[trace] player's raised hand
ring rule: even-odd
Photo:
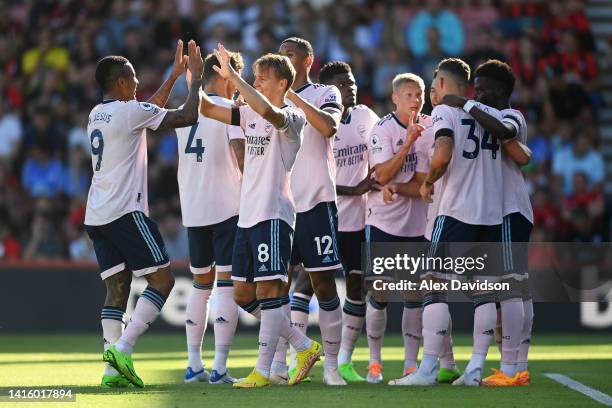
[[[407,143],[404,145],[410,147],[419,136],[420,138],[422,131],[426,128],[418,123],[416,123],[417,113],[416,111],[411,111],[407,133]]]
[[[187,65],[189,58],[187,55],[183,55],[183,41],[179,39],[177,43],[177,47],[175,52],[175,56],[172,68],[171,77],[175,79],[182,75],[185,70],[185,66]]]
[[[214,53],[220,65],[218,66],[213,66],[213,69],[222,77],[226,79],[230,79],[235,72],[233,68],[230,63],[230,55],[223,45],[224,44],[219,43],[217,47],[214,51]]]
[[[434,185],[425,181],[421,186],[419,192],[421,196],[422,199],[427,203],[433,203],[433,199],[432,196],[434,193]]]
[[[193,79],[201,79],[202,77],[204,66],[203,60],[201,54],[200,47],[196,45],[195,40],[190,40],[188,44],[188,61],[187,65]]]

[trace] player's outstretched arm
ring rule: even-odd
[[[338,195],[359,196],[367,193],[374,188],[374,181],[371,177],[371,170],[364,179],[355,186],[348,186],[336,185],[336,192]]]
[[[203,65],[200,49],[192,39],[188,44],[188,68],[192,78],[189,94],[182,108],[168,111],[158,128],[165,129],[172,129],[189,126],[197,123],[200,103],[200,91],[202,83]]]
[[[286,125],[286,119],[285,114],[280,108],[273,105],[266,97],[261,94],[245,81],[233,68],[230,63],[230,55],[221,43],[214,52],[221,66],[214,66],[215,71],[224,78],[231,80],[234,85],[238,90],[245,101],[253,110],[269,122],[276,128],[281,128]]]
[[[327,112],[318,108],[302,98],[290,88],[287,95],[288,99],[292,102],[299,108],[303,110],[305,114],[307,122],[311,125],[326,138],[332,137],[337,132],[340,121],[341,120],[342,112],[333,113]]]
[[[185,70],[185,67],[188,61],[188,56],[183,55],[183,44],[182,40],[178,40],[174,61],[171,73],[168,78],[148,101],[150,103],[162,107],[166,105],[170,94],[176,81],[182,74]]]
[[[432,203],[433,186],[436,181],[444,175],[452,158],[453,148],[453,131],[449,129],[441,129],[436,134],[434,150],[433,156],[431,162],[430,170],[420,189],[420,195],[425,202]]]
[[[377,180],[381,185],[385,185],[397,175],[405,161],[414,143],[421,134],[424,129],[422,125],[415,123],[416,119],[416,112],[412,112],[410,117],[406,141],[395,155],[390,159],[385,162],[377,164],[375,167]]]

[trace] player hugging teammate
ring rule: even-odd
[[[515,249],[511,242],[528,242],[533,218],[527,190],[519,168],[530,160],[525,119],[508,105],[515,79],[507,64],[489,60],[475,70],[476,101],[465,98],[471,70],[461,59],[444,59],[434,73],[430,91],[432,118],[421,113],[426,91],[422,78],[403,72],[392,81],[395,110],[380,119],[370,108],[356,103],[357,87],[349,64],[331,61],[320,70],[320,85],[308,79],[314,52],[309,42],[294,36],[283,41],[277,54],[266,54],[252,63],[255,80],[252,87],[241,78],[242,58],[221,45],[203,60],[196,44],[190,40],[186,57],[179,41],[171,76],[148,102],[135,101],[137,81],[133,67],[124,57],[108,56],[99,61],[95,77],[105,96],[89,115],[88,133],[92,147],[93,177],[88,199],[85,225],[94,245],[107,295],[101,314],[104,342],[104,387],[145,386],[135,371],[131,356],[137,341],[161,311],[174,283],[164,245],[155,223],[148,217],[146,129],[176,128],[179,158],[178,179],[183,221],[188,230],[190,266],[194,281],[186,308],[187,367],[184,382],[232,383],[234,388],[255,388],[276,384],[292,385],[309,380],[308,373],[316,361],[324,354],[324,383],[335,387],[353,382],[383,382],[381,351],[387,320],[385,296],[375,292],[365,293],[361,260],[362,242],[431,242],[433,252],[440,253],[449,242],[499,242],[503,247],[503,270],[490,272],[513,285],[510,293],[470,292],[474,305],[474,345],[472,357],[463,375],[457,369],[453,358],[449,306],[444,292],[429,291],[406,299],[402,321],[405,351],[404,372],[391,385],[432,385],[436,384],[505,386],[530,384],[526,361],[534,309],[526,286],[527,266],[524,253]],[[238,319],[238,306],[260,320],[258,360],[248,377],[235,381],[226,367]],[[206,371],[200,355],[208,317],[208,303],[216,281],[215,357],[211,372]],[[351,355],[365,322],[370,354],[369,368],[365,379],[354,368]],[[497,324],[502,355],[500,370],[482,380],[484,361]],[[190,93],[178,110],[163,109],[176,79],[186,70]],[[126,328],[123,321],[133,275],[145,277],[148,285],[138,300]],[[310,299],[316,294],[323,345],[306,337]],[[346,279],[346,295],[342,308],[334,277],[341,269]],[[446,277],[428,270],[425,279],[435,281]],[[416,364],[421,339],[424,347],[421,365]],[[289,368],[285,359],[288,344],[292,350]],[[231,100],[237,90],[243,101]],[[291,301],[289,295],[292,278],[295,282]]]

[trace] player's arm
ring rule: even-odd
[[[421,198],[420,192],[420,188],[424,181],[427,175],[426,173],[415,173],[413,177],[409,182],[395,183],[391,183],[384,187],[383,192],[383,200],[387,203],[394,202],[396,195],[413,198]]]
[[[318,108],[302,98],[292,90],[289,90],[287,96],[290,101],[294,103],[296,107],[302,109],[305,114],[307,122],[312,126],[326,138],[332,137],[337,131],[342,114],[342,112],[335,109],[333,110],[322,110]]]
[[[374,182],[371,177],[372,171],[369,171],[366,177],[360,182],[354,186],[348,186],[336,185],[336,193],[339,195],[355,196],[359,196],[365,194],[370,191],[373,187]]]
[[[162,85],[148,101],[148,102],[161,107],[165,106],[169,98],[169,96],[176,81],[182,74],[188,61],[188,56],[183,55],[183,44],[182,40],[178,40],[174,61],[171,73],[170,75]]]
[[[454,95],[447,95],[442,99],[441,104],[461,108],[472,116],[482,127],[493,135],[501,140],[508,140],[518,136],[518,129],[511,124],[500,120],[487,112],[488,105],[486,105],[469,100],[467,98]]]
[[[230,63],[230,56],[222,44],[219,44],[217,48],[214,52],[221,66],[214,66],[215,71],[222,77],[231,81],[245,101],[253,110],[273,125],[277,129],[283,128],[286,124],[286,116],[283,110],[275,106],[264,96],[247,83],[233,68]],[[231,111],[230,124],[239,125],[239,108],[233,108]]]
[[[503,143],[502,147],[503,153],[507,155],[519,166],[523,166],[528,165],[532,157],[532,153],[528,146],[520,142],[516,137],[510,140]]]
[[[414,143],[420,135],[424,128],[423,126],[415,123],[416,113],[412,112],[407,132],[408,135],[405,142],[397,153],[390,159],[382,163],[377,164],[375,167],[377,181],[382,185],[386,185],[400,170],[406,159]]]
[[[236,158],[241,172],[243,172],[244,166],[245,144],[245,140],[237,139],[231,139],[229,142],[230,146],[232,149]]]
[[[433,184],[444,175],[452,158],[453,148],[453,131],[450,129],[439,129],[435,135],[435,140],[434,151],[430,166],[430,170],[420,188],[420,195],[425,202],[432,203]]]
[[[192,39],[188,44],[188,68],[192,77],[192,81],[186,101],[180,109],[168,110],[159,126],[160,129],[172,129],[190,126],[198,122],[198,112],[200,104],[200,91],[202,83],[203,64],[200,49]]]

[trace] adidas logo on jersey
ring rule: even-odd
[[[334,141],[340,141],[340,139],[336,134],[334,137]]]
[[[256,125],[256,123],[254,122],[249,124],[248,123],[248,127],[252,129],[255,129]]]
[[[331,258],[329,256],[325,256],[322,261],[323,263],[327,263],[332,262]]]
[[[404,143],[404,141],[400,139],[400,140],[397,141],[396,145],[398,146],[402,146]]]
[[[221,316],[219,317],[215,320],[215,323],[229,323],[228,321]]]
[[[268,271],[267,267],[263,264],[259,267],[258,271],[261,272],[266,272]]]

